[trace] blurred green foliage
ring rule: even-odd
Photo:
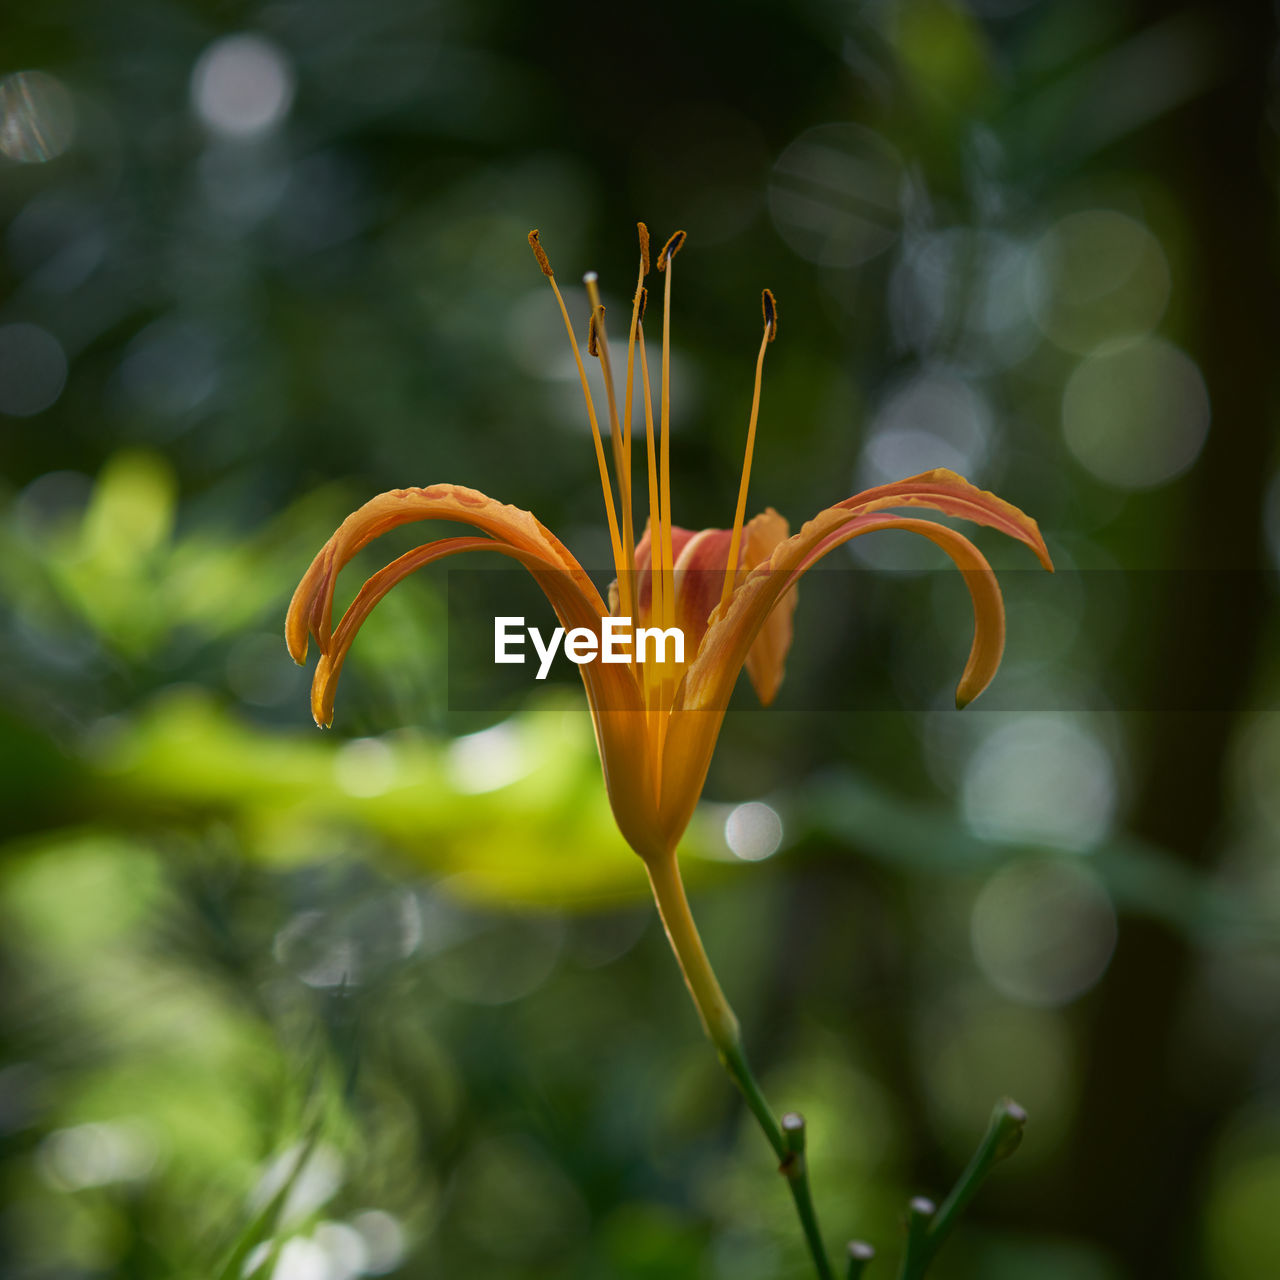
[[[752,498],[798,522],[858,488],[936,465],[954,466],[1039,518],[1063,574],[1034,584],[1011,549],[983,541],[1008,584],[1010,650],[986,708],[948,709],[968,627],[961,586],[892,535],[805,583],[781,710],[734,709],[683,854],[697,913],[772,1100],[806,1113],[818,1209],[833,1243],[859,1234],[893,1255],[908,1194],[943,1192],[972,1148],[994,1096],[1012,1093],[1032,1115],[1023,1151],[991,1181],[937,1267],[940,1280],[1256,1279],[1280,1273],[1280,881],[1275,569],[1280,550],[1274,427],[1274,22],[1268,7],[997,0],[531,9],[500,0],[285,0],[271,4],[67,3],[6,10],[0,83],[0,690],[0,1273],[27,1278],[274,1275],[279,1280],[349,1280],[358,1275],[766,1280],[807,1274],[789,1208],[765,1147],[717,1070],[651,912],[642,869],[613,830],[582,700],[560,687],[493,713],[451,710],[445,574],[405,585],[380,604],[349,659],[333,733],[319,734],[280,632],[290,589],[338,519],[378,490],[446,479],[535,510],[590,565],[609,559],[591,448],[559,322],[524,238],[537,225],[563,279],[597,268],[613,318],[631,289],[634,219],[690,232],[673,303],[673,472],[679,523],[727,524],[736,488],[762,285],[781,299],[781,335],[769,355]],[[343,591],[392,556],[381,544],[362,553]]]

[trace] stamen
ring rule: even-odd
[[[528,241],[544,274],[548,279],[558,304],[574,355],[591,426],[601,484],[606,504],[606,511],[615,566],[621,580],[623,570],[622,549],[613,495],[598,421],[578,343],[567,308],[557,284],[547,256],[540,243],[538,231],[534,229],[528,234]]]
[[[650,545],[649,552],[650,611],[648,625],[664,625],[657,621],[665,616],[665,589],[662,568],[659,486],[655,444],[655,423],[651,391],[651,384],[643,326],[638,321],[636,328],[640,359],[644,406],[648,480]],[[646,665],[641,674],[646,706],[654,731],[652,735],[654,777],[660,793],[662,769],[662,754],[665,731],[662,679],[654,676],[654,666]]]
[[[778,319],[778,313],[776,300],[770,289],[766,288],[762,292],[762,312],[769,342],[774,341],[777,335]]]
[[[602,326],[605,308],[601,304],[596,304],[589,319],[588,332],[588,354],[593,357],[599,358],[600,355],[597,338],[598,327]]]
[[[686,238],[686,232],[680,229],[670,237],[659,254],[658,267],[659,272],[665,271],[666,266],[675,255],[682,248]]]
[[[536,257],[542,272],[549,278],[554,278],[554,274],[546,254],[540,243],[538,229],[533,229],[528,234],[528,242]]]
[[[664,616],[664,586],[661,571],[661,538],[659,486],[655,444],[655,429],[650,380],[643,326],[637,322],[637,340],[640,353],[646,432],[649,509],[650,552],[649,571],[651,595],[650,606],[650,624]]]
[[[610,425],[610,439],[615,471],[618,480],[624,569],[618,575],[621,610],[629,617],[632,613],[632,565],[634,558],[634,534],[631,510],[629,465],[624,457],[623,444],[617,409],[615,388],[605,322],[605,309],[600,300],[597,272],[589,272],[583,278],[593,310],[589,326],[589,353],[600,358],[606,392]]]
[[[629,328],[623,420],[622,462],[621,469],[624,478],[623,503],[626,513],[626,525],[634,532],[632,492],[632,412],[634,381],[634,359],[637,330],[643,315],[646,297],[643,281],[649,266],[648,230],[643,222],[637,222],[641,257]],[[637,613],[639,588],[637,579],[633,599]]]
[[[738,566],[738,559],[748,491],[761,391],[763,363],[766,349],[777,335],[777,307],[775,298],[769,288],[762,292],[762,310],[764,321],[764,330],[756,363],[753,393],[745,452],[734,522],[720,601],[722,609],[732,593]]]
[[[660,493],[661,511],[661,548],[664,583],[663,603],[664,607],[662,626],[667,629],[674,625],[674,560],[672,548],[672,515],[670,485],[670,303],[673,271],[670,269],[675,255],[683,245],[687,234],[681,229],[669,238],[659,255],[658,270],[665,273],[661,383]]]

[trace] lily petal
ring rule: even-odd
[[[652,599],[652,575],[650,571],[651,537],[651,521],[647,521],[644,531],[635,549],[637,624],[642,625],[652,625],[651,613]],[[674,564],[678,567],[680,558],[689,542],[696,536],[698,532],[677,526],[672,526],[672,549]]]
[[[793,639],[793,617],[798,601],[797,590],[792,586],[773,607],[748,652],[745,666],[760,701],[765,707],[771,704],[783,679],[786,657]],[[767,562],[777,548],[788,536],[789,526],[785,518],[770,507],[746,524],[744,565],[753,567]]]
[[[458,485],[442,484],[429,487],[394,490],[378,495],[348,516],[314,559],[291,599],[286,622],[286,639],[290,653],[299,664],[305,660],[309,635],[314,636],[322,651],[328,650],[332,632],[332,603],[334,586],[339,572],[367,543],[397,526],[414,521],[435,520],[465,523],[512,547],[528,553],[573,575],[588,595],[599,601],[598,593],[565,546],[528,511],[500,503],[478,491]]]
[[[998,530],[1028,546],[1046,570],[1053,572],[1052,561],[1036,521],[1015,506],[989,491],[979,489],[957,473],[945,468],[939,468],[911,477],[864,491],[838,504],[842,509],[863,512],[906,506],[924,506]]]
[[[967,705],[987,686],[998,668],[1004,645],[1004,609],[998,582],[986,558],[963,534],[935,521],[881,513],[886,506],[923,505],[997,528],[1029,546],[1046,567],[1052,567],[1036,523],[1003,500],[979,490],[952,472],[937,471],[863,494],[820,513],[793,536],[777,543],[769,560],[748,573],[722,611],[718,609],[676,695],[664,746],[659,826],[671,844],[686,827],[702,789],[728,700],[740,671],[779,607],[785,608],[788,631],[797,580],[831,549],[855,537],[880,529],[902,529],[921,534],[946,551],[966,579],[974,609],[974,636],[968,661],[957,688],[957,706]]]
[[[548,598],[564,628],[583,627],[600,634],[601,613],[598,604],[581,591],[578,584],[561,569],[508,544],[487,538],[438,539],[405,553],[366,580],[335,629],[327,652],[322,653],[313,681],[312,710],[318,726],[327,727],[332,723],[334,697],[341,670],[356,634],[379,601],[405,577],[437,560],[468,551],[491,551],[519,561],[528,567]],[[626,664],[581,664],[580,668],[593,710],[598,706],[615,711],[640,709],[634,678]]]
[[[956,695],[962,706],[977,696],[995,674],[1003,650],[1004,632],[1003,605],[995,575],[978,549],[963,535],[945,525],[928,520],[832,507],[805,524],[796,535],[779,544],[769,562],[755,569],[733,595],[723,613],[714,618],[702,646],[689,668],[677,701],[683,708],[723,708],[750,648],[778,601],[794,586],[799,577],[836,546],[865,533],[883,529],[903,529],[921,534],[943,549],[963,573],[973,599],[975,615],[974,643]]]
[[[337,684],[346,658],[356,634],[376,606],[391,589],[411,573],[437,560],[466,551],[485,550],[510,553],[510,548],[490,538],[452,538],[433,541],[404,554],[367,579],[342,617],[326,650],[322,652],[312,682],[311,707],[317,727],[326,728],[332,725]]]
[[[675,622],[684,634],[687,654],[697,653],[722,594],[723,578],[732,538],[732,530],[710,528],[695,532],[675,526],[672,532],[674,562]],[[782,678],[783,666],[792,638],[791,618],[797,601],[793,590],[771,616],[748,656],[747,669],[762,703],[772,702]],[[744,526],[735,585],[740,584],[748,571],[767,560],[790,530],[786,519],[769,507]],[[650,625],[651,583],[649,568],[650,531],[647,527],[636,549],[638,583],[636,597],[640,625]],[[611,586],[610,605],[615,608],[616,594]]]
[[[521,562],[538,581],[564,628],[584,627],[600,635],[605,610],[595,586],[568,551],[527,512],[492,501],[476,491],[447,486],[427,490],[408,490],[385,494],[349,517],[314,561],[294,596],[288,622],[290,649],[296,659],[305,658],[308,630],[323,649],[312,685],[312,711],[318,725],[331,724],[337,683],[354,637],[377,603],[406,576],[435,561],[467,551],[492,551]],[[618,826],[634,849],[654,848],[657,786],[640,689],[629,665],[593,662],[579,665],[593,719],[606,787]],[[333,631],[330,626],[334,582],[341,567],[379,532],[414,519],[453,519],[509,536],[438,539],[409,551],[368,578]],[[462,501],[465,514],[452,504]]]

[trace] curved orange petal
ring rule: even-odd
[[[797,591],[793,585],[774,605],[747,653],[746,668],[760,702],[767,707],[773,700],[783,678],[786,657],[793,639],[793,617],[798,601]],[[789,525],[785,518],[770,507],[746,524],[744,542],[745,546],[744,565],[754,567],[768,561],[776,549],[788,537]]]
[[[311,695],[311,710],[317,726],[324,728],[332,725],[336,688],[345,660],[357,632],[380,601],[392,588],[411,573],[436,560],[466,551],[477,550],[510,551],[508,547],[489,538],[444,538],[423,545],[401,556],[367,579],[342,617],[326,650],[322,652],[313,679]]]
[[[533,574],[566,630],[583,626],[599,636],[604,612],[598,594],[582,570],[570,571],[525,549],[492,538],[470,537],[437,540],[409,551],[371,576],[363,585],[331,635],[318,664],[312,685],[312,711],[317,724],[327,727],[332,721],[336,686],[355,635],[380,600],[405,577],[432,562],[468,551],[491,551],[519,561]],[[653,848],[657,803],[657,791],[643,705],[634,674],[629,664],[592,662],[579,665],[591,713],[607,792],[619,829],[636,851]]]
[[[753,570],[735,592],[726,609],[715,617],[676,697],[664,744],[659,824],[672,848],[690,819],[702,789],[729,698],[740,670],[780,601],[793,595],[798,578],[831,549],[853,538],[878,529],[903,529],[923,535],[947,552],[964,577],[973,601],[975,630],[970,655],[957,690],[957,705],[965,705],[986,687],[998,668],[1004,645],[1004,609],[998,582],[987,560],[966,537],[945,525],[917,518],[855,512],[836,506],[820,513],[791,538],[779,543],[769,561]]]
[[[286,622],[286,642],[295,662],[305,661],[309,635],[314,636],[322,651],[327,651],[332,635],[332,603],[335,581],[342,568],[370,541],[399,525],[424,519],[464,523],[573,576],[589,599],[599,602],[598,592],[563,544],[528,511],[497,502],[478,491],[458,485],[442,484],[429,487],[394,490],[377,495],[346,518],[314,559],[291,599]]]
[[[904,506],[924,506],[998,530],[1028,546],[1036,555],[1043,567],[1052,572],[1052,561],[1036,521],[1012,504],[992,493],[978,488],[957,473],[945,468],[940,468],[864,491],[836,505],[841,508],[861,513]]]
[[[1036,522],[1014,505],[969,483],[955,472],[941,468],[865,491],[821,512],[792,538],[777,542],[767,565],[761,564],[741,582],[722,613],[714,617],[703,645],[688,669],[684,688],[676,693],[680,704],[707,706],[709,697],[727,698],[743,661],[736,654],[748,652],[755,636],[764,632],[778,603],[807,569],[836,545],[875,528],[903,527],[931,538],[964,570],[979,564],[988,575],[991,569],[968,540],[935,522],[914,520],[894,525],[878,513],[892,507],[923,506],[996,529],[1028,546],[1047,569],[1054,568]],[[975,634],[975,647],[957,695],[963,705],[977,696],[993,676],[1003,645],[1003,610],[1000,606],[1000,648],[984,680],[977,646],[983,644],[983,657],[991,656],[986,635]],[[737,637],[732,644],[733,664],[727,664],[726,638],[739,627],[746,627],[752,638]],[[735,616],[739,622],[720,631]],[[977,584],[966,575],[972,593]],[[716,652],[702,653],[710,645]]]
[[[585,593],[576,577],[521,549],[489,538],[438,539],[407,552],[367,579],[333,632],[328,651],[322,654],[314,677],[312,701],[316,722],[323,727],[332,722],[334,694],[345,658],[357,633],[376,605],[395,585],[417,570],[437,560],[468,551],[491,551],[519,561],[532,573],[566,630],[580,626],[600,635],[603,612],[598,598]],[[599,709],[622,713],[642,709],[635,679],[629,664],[593,662],[579,665],[593,712]]]
[[[978,695],[995,674],[1003,648],[1004,628],[1003,605],[995,575],[978,549],[963,535],[945,525],[917,518],[858,512],[834,506],[820,513],[793,537],[780,544],[769,561],[752,572],[734,594],[724,612],[714,620],[677,696],[679,705],[689,708],[723,707],[752,643],[779,599],[794,586],[798,578],[838,544],[878,529],[902,529],[922,534],[944,550],[963,573],[974,603],[975,635],[970,657],[956,694],[962,706]]]

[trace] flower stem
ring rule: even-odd
[[[674,853],[644,859],[654,897],[671,945],[707,1034],[723,1056],[728,1046],[740,1047],[740,1029],[738,1021],[719,984],[706,953],[691,913]]]
[[[987,1130],[974,1155],[945,1200],[936,1210],[931,1202],[922,1198],[914,1199],[909,1206],[907,1240],[899,1280],[920,1280],[954,1227],[961,1213],[977,1192],[995,1164],[1014,1153],[1021,1141],[1027,1115],[1020,1106],[1010,1098],[1003,1098],[995,1105]]]
[[[723,1067],[738,1088],[779,1161],[779,1171],[787,1181],[819,1280],[834,1280],[817,1221],[808,1178],[804,1121],[797,1113],[789,1113],[779,1125],[752,1074],[743,1049],[739,1024],[716,978],[694,923],[674,854],[645,859],[654,896],[670,942],[704,1026],[718,1053]]]
[[[782,1117],[782,1126],[789,1153],[779,1168],[787,1179],[814,1263],[822,1280],[834,1280],[817,1221],[808,1179],[807,1160],[805,1154],[805,1121],[799,1113],[791,1112]]]

